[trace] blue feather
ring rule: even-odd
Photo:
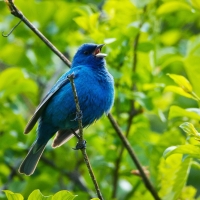
[[[52,88],[38,107],[36,111],[25,129],[25,133],[28,133],[33,127],[39,118],[39,123],[37,131],[37,138],[30,150],[27,156],[19,168],[19,172],[30,176],[33,173],[47,143],[57,131],[58,132],[54,140],[53,147],[59,146],[70,139],[73,135],[72,129],[78,132],[78,124],[77,120],[74,120],[76,116],[76,108],[71,85],[67,78],[69,74],[74,74],[75,78],[74,81],[78,96],[81,112],[82,110],[82,119],[83,127],[91,125],[94,121],[99,119],[104,113],[109,113],[114,101],[114,83],[113,78],[106,68],[106,63],[104,58],[106,55],[100,52],[103,45],[98,45],[88,43],[90,44],[83,44],[78,50],[73,59],[71,69],[63,75],[60,78]]]

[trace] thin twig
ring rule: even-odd
[[[13,0],[8,0],[9,2],[9,7],[11,11],[11,15],[12,14],[22,20],[36,35],[51,49],[69,68],[71,66],[71,62],[54,46],[38,29],[34,27],[32,23],[24,16],[22,12],[18,10],[12,1]]]
[[[100,189],[96,180],[96,178],[92,169],[88,156],[85,148],[81,148],[83,149],[80,149],[83,155],[84,159],[85,162],[87,167],[92,180],[94,185],[95,185],[95,188],[99,199],[102,200],[103,200],[103,197],[101,193]],[[81,113],[80,107],[79,105],[78,96],[77,94],[75,85],[74,80],[75,77],[74,74],[72,74],[68,76],[68,78],[70,81],[72,88],[74,96],[74,98],[76,106],[77,113]],[[83,131],[82,120],[79,116],[79,118],[77,118],[79,127],[79,141],[81,142],[85,141],[83,139]]]
[[[22,18],[10,31],[9,33],[5,35],[3,31],[2,34],[3,37],[7,37],[16,29],[17,25],[18,27],[21,22],[22,22]]]
[[[121,132],[120,128],[117,123],[114,119],[112,115],[109,112],[108,117],[113,127],[117,133],[124,145],[135,164],[138,169],[145,184],[147,189],[150,191],[155,200],[160,200],[160,199],[156,191],[146,175],[143,169],[141,164],[140,163],[129,142],[122,132]]]

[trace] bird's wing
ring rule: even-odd
[[[46,106],[53,95],[61,88],[65,85],[69,83],[69,79],[66,77],[70,74],[70,70],[69,72],[63,75],[57,82],[49,92],[44,98],[37,108],[34,114],[28,123],[24,131],[25,134],[29,133],[32,129],[41,115]]]

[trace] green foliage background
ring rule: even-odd
[[[88,0],[82,1],[75,0],[63,1],[16,0],[15,4],[32,23],[61,51],[71,60],[78,47],[83,43],[90,42],[107,44],[102,50],[108,54],[107,61],[107,67],[114,77],[116,90],[114,107],[111,112],[117,120],[123,132],[127,132],[127,127],[131,124],[128,138],[131,144],[143,166],[147,166],[151,180],[162,199],[170,200],[175,199],[200,199],[200,182],[200,166],[197,158],[186,157],[181,154],[173,154],[166,159],[162,157],[164,150],[171,146],[185,145],[187,136],[179,127],[184,122],[191,122],[198,131],[200,117],[198,101],[186,95],[167,74],[177,74],[186,77],[191,84],[196,94],[200,96],[199,82],[200,78],[200,4],[198,0],[122,0],[92,1]],[[47,147],[35,173],[30,177],[18,174],[17,169],[21,161],[25,156],[35,137],[36,128],[28,135],[23,135],[23,130],[41,99],[61,75],[69,69],[50,51],[46,45],[23,24],[18,27],[8,38],[0,37],[0,188],[20,193],[26,198],[33,190],[38,189],[45,195],[53,194],[61,190],[68,190],[77,195],[76,200],[81,200],[95,197],[94,189],[80,152],[72,150],[76,143],[76,138],[59,148],[52,149],[50,143]],[[106,116],[84,131],[87,142],[87,150],[97,179],[105,199],[138,199],[149,200],[153,198],[142,182],[141,178],[130,172],[136,168],[126,151],[124,151],[117,175],[115,172],[117,159],[119,155],[122,144]],[[5,3],[0,0],[0,32],[5,31],[6,34],[19,20],[11,15]],[[143,110],[134,116],[129,124],[130,114],[134,110]],[[5,194],[0,192],[0,199],[6,199]],[[115,189],[114,178],[119,175]],[[189,141],[193,145],[198,145],[198,141]],[[116,193],[112,192],[116,189]]]

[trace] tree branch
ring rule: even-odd
[[[12,0],[7,0],[7,2],[6,2],[9,7],[9,8],[11,12],[11,14],[20,19],[37,35],[55,54],[56,54],[70,69],[71,63],[57,48],[42,34],[38,29],[34,27],[32,23],[24,16],[22,12],[17,9]]]
[[[113,187],[112,198],[116,198],[118,180],[119,178],[119,173],[120,165],[122,158],[123,153],[125,148],[126,147],[122,146],[119,151],[118,157],[116,158],[114,171],[113,174],[114,174],[113,179]],[[132,123],[134,117],[143,112],[142,108],[136,109],[135,106],[135,100],[130,100],[130,107],[129,116],[127,122],[127,126],[125,136],[128,137]],[[133,75],[136,71],[137,63],[137,49],[140,36],[140,32],[138,32],[134,40],[133,45],[133,58],[132,69]],[[131,89],[132,91],[136,91],[136,85],[134,81],[132,79],[132,84]],[[140,30],[144,22],[144,16],[139,25],[139,30]],[[146,5],[143,10],[143,17],[146,11]]]
[[[83,155],[85,163],[87,167],[92,180],[94,185],[99,199],[102,200],[103,200],[103,197],[101,193],[100,189],[96,180],[96,178],[92,169],[88,156],[85,148],[82,148],[80,149]],[[74,80],[75,77],[74,74],[72,74],[68,76],[68,78],[70,81],[72,88],[74,96],[75,103],[76,105],[76,109],[78,113],[81,113],[80,107],[79,105],[78,96],[77,94],[75,85]],[[85,141],[83,139],[83,131],[82,120],[80,116],[77,120],[78,120],[79,130],[79,142],[83,143],[81,142]]]
[[[117,133],[124,145],[128,152],[135,164],[139,171],[144,182],[146,187],[151,193],[155,200],[160,200],[160,199],[156,191],[146,175],[136,155],[131,147],[130,143],[129,142],[122,132],[121,132],[120,128],[117,123],[114,119],[112,115],[109,112],[108,117],[113,127]]]

